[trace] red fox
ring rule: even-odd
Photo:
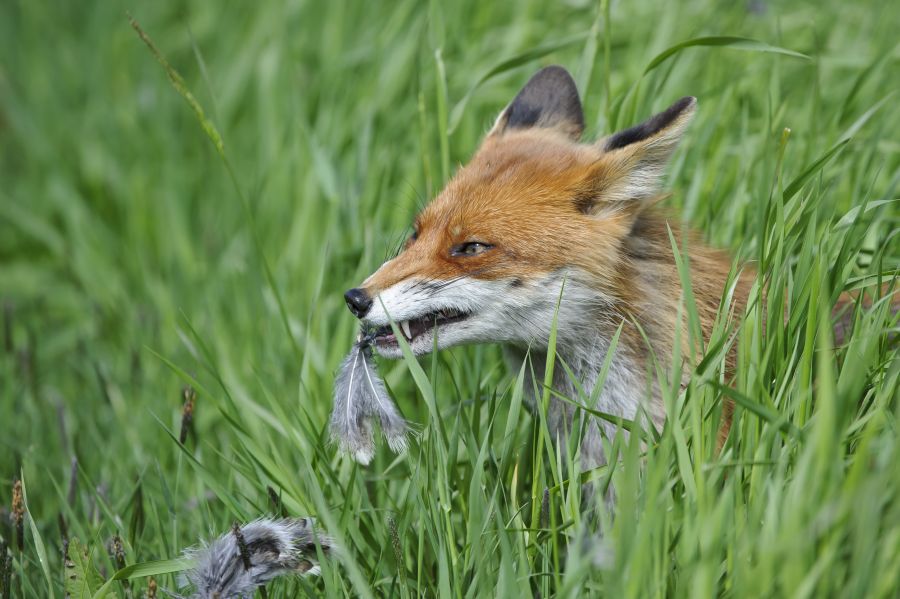
[[[682,290],[665,219],[653,208],[665,167],[698,106],[695,97],[684,97],[649,120],[595,142],[580,143],[585,121],[576,85],[565,68],[552,65],[537,72],[499,116],[470,162],[459,170],[446,187],[415,219],[414,231],[401,252],[345,296],[349,309],[374,332],[374,347],[382,357],[399,358],[402,354],[390,324],[393,319],[416,355],[461,344],[501,343],[512,360],[522,360],[529,351],[534,375],[541,383],[553,321],[557,320],[557,355],[588,393],[594,388],[613,336],[625,321],[596,409],[631,420],[646,413],[657,428],[665,420],[665,407],[654,376],[648,376],[652,353],[668,365],[677,339],[690,338],[677,317]],[[710,335],[732,264],[731,257],[692,238],[688,244],[692,287],[704,336]],[[601,437],[615,433],[616,425],[596,419],[581,441],[582,466],[591,467],[605,463]],[[547,415],[551,432],[563,435],[572,425],[573,405],[553,398]],[[756,274],[747,266],[736,281],[731,310],[742,315]],[[558,394],[577,399],[577,388],[564,368],[554,368],[553,384]],[[722,431],[727,432],[731,408],[725,408]]]

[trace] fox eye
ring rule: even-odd
[[[450,252],[452,256],[461,257],[469,257],[479,255],[492,248],[493,245],[481,242],[466,242],[452,247]]]

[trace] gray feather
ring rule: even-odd
[[[375,446],[371,420],[376,419],[392,450],[399,453],[406,449],[408,426],[387,391],[383,382],[377,373],[368,340],[362,335],[342,363],[335,381],[333,410],[330,425],[331,436],[343,452],[351,454],[359,463],[368,464],[374,456]]]
[[[280,576],[289,575],[318,574],[316,541],[326,556],[336,551],[329,537],[318,534],[312,520],[308,518],[290,518],[285,519],[261,519],[242,526],[240,530],[250,567],[246,567],[237,536],[232,532],[226,533],[204,547],[185,551],[186,557],[194,562],[193,568],[186,572],[186,580],[193,588],[192,599],[240,599],[251,598],[258,587]]]

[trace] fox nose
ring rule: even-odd
[[[358,318],[362,318],[367,314],[371,307],[373,302],[372,298],[362,288],[354,288],[347,291],[344,295],[345,300],[351,312]]]

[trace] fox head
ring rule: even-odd
[[[537,72],[499,116],[470,162],[459,170],[443,191],[414,219],[413,232],[402,251],[345,296],[349,308],[374,334],[374,345],[381,356],[397,358],[402,354],[389,323],[395,322],[415,354],[466,343],[497,342],[527,346],[548,341],[555,318],[559,344],[574,336],[585,336],[591,322],[621,321],[622,307],[629,304],[628,269],[622,251],[641,211],[658,196],[658,185],[666,165],[695,108],[697,100],[688,96],[641,124],[591,143],[580,143],[585,121],[576,85],[565,69],[552,65]]]

